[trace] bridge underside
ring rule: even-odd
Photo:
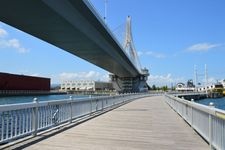
[[[60,48],[100,67],[120,77],[134,77],[138,76],[139,72],[114,38],[106,25],[102,21],[87,1],[79,0],[62,0],[64,1],[56,0],[21,0],[17,1],[13,0],[1,0],[0,11],[0,21],[6,23],[23,31],[43,40]]]
[[[135,92],[142,91],[146,86],[146,76],[140,73],[123,49],[119,43],[114,37],[108,27],[104,24],[88,1],[84,0],[17,0],[19,1],[11,0],[1,0],[0,11],[0,21],[1,21],[32,35],[66,51],[73,54],[114,74],[111,78],[115,89],[121,92]]]

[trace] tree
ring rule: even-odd
[[[155,85],[153,85],[152,88],[152,90],[156,90],[157,89]]]
[[[162,89],[164,91],[168,91],[168,87],[167,86],[163,86]]]

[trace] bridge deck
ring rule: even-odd
[[[163,96],[158,96],[154,97],[143,98],[130,103],[105,114],[74,127],[41,141],[34,144],[30,144],[27,149],[89,149],[130,149],[179,149],[185,150],[195,149],[204,150],[209,148],[208,144],[190,127],[163,101]]]

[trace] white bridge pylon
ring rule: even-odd
[[[127,76],[125,77],[120,77],[114,74],[111,74],[110,77],[114,88],[118,91],[123,93],[130,92],[143,92],[148,90],[147,80],[148,80],[149,73],[147,69],[146,68],[142,69],[141,66],[137,52],[135,48],[133,39],[132,35],[131,24],[131,18],[132,17],[128,16],[126,22],[125,35],[123,39],[122,37],[123,43],[122,42],[123,48],[123,50],[136,69],[139,73],[140,74],[134,77]]]
[[[124,43],[124,47],[125,51],[128,55],[130,59],[139,71],[141,72],[141,68],[142,70],[139,58],[136,50],[134,44],[132,35],[131,24],[131,18],[129,15],[127,18],[126,25],[126,29]]]

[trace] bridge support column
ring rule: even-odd
[[[117,91],[121,93],[139,92],[144,92],[148,90],[147,80],[149,75],[148,72],[148,70],[146,68],[147,72],[146,72],[135,77],[120,77],[116,75],[112,74],[110,74],[111,81],[113,85],[113,88]]]

